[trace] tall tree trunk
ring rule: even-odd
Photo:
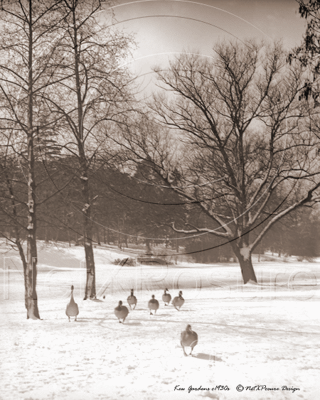
[[[90,196],[89,185],[87,177],[87,172],[83,170],[82,179],[82,191],[83,197],[85,204],[83,211],[84,215],[83,223],[84,233],[84,245],[86,264],[87,274],[85,294],[84,301],[88,298],[96,298],[95,272],[95,266],[93,249],[92,242],[92,224],[91,217]]]
[[[28,85],[28,128],[27,149],[28,153],[27,174],[28,208],[27,244],[27,261],[25,278],[27,291],[26,299],[27,307],[27,318],[36,319],[40,319],[38,307],[36,288],[37,272],[37,256],[36,233],[36,213],[35,190],[34,164],[33,119],[33,54],[33,37],[32,33],[33,28],[32,23],[32,0],[29,0],[29,58],[28,62],[29,66]]]
[[[252,256],[249,247],[242,245],[242,247],[240,247],[232,241],[231,245],[234,252],[240,264],[241,271],[244,284],[248,283],[251,280],[257,283],[257,279],[254,270],[252,262]]]
[[[84,244],[87,272],[86,287],[84,301],[88,298],[96,298],[95,277],[95,267],[93,250],[92,245],[92,243],[86,236],[85,241],[85,246]]]
[[[74,3],[72,9],[73,23],[74,67],[76,88],[78,115],[78,128],[77,139],[79,154],[79,160],[81,169],[82,191],[82,195],[84,203],[83,216],[84,246],[87,272],[86,286],[84,300],[88,298],[96,298],[95,273],[95,269],[94,256],[92,242],[92,227],[91,216],[90,193],[88,178],[88,168],[85,151],[83,120],[84,117],[81,88],[79,67],[80,57],[78,39],[78,31],[76,19],[76,3]]]

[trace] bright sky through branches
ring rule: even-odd
[[[200,1],[174,0],[156,1],[152,0],[121,0],[113,8],[120,29],[135,33],[138,48],[134,53],[135,61],[130,68],[140,75],[144,75],[144,88],[153,77],[149,73],[154,65],[167,66],[167,59],[182,51],[199,52],[205,55],[212,55],[212,47],[216,41],[225,39],[230,40],[236,37],[242,40],[249,38],[263,39],[267,41],[275,39],[282,39],[285,47],[289,49],[300,44],[305,28],[305,22],[299,15],[297,2],[293,0],[209,0]]]

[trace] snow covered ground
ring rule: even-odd
[[[64,399],[68,400],[123,399],[229,399],[296,399],[315,400],[320,398],[320,357],[319,350],[320,263],[304,263],[255,262],[255,268],[260,285],[241,285],[240,267],[236,263],[207,265],[183,263],[177,265],[122,267],[111,264],[112,260],[120,257],[118,251],[95,249],[98,301],[82,301],[85,278],[82,247],[42,246],[39,252],[38,296],[41,321],[27,321],[24,306],[23,279],[19,259],[11,252],[4,253],[0,266],[0,306],[1,310],[0,329],[0,375],[1,385],[0,398],[4,400]],[[189,322],[200,337],[194,352],[194,357],[185,357],[179,343],[180,333]],[[130,312],[125,324],[119,324],[113,312],[120,299],[125,303],[132,287],[139,301],[136,310]],[[179,313],[172,305],[166,308],[160,298],[166,286],[174,297],[181,289],[186,302]],[[80,310],[77,322],[68,322],[65,312],[72,283],[75,287],[74,295]],[[148,314],[147,303],[153,293],[160,302],[160,308],[155,317]],[[230,390],[218,390],[219,384]],[[257,385],[266,385],[258,390]]]

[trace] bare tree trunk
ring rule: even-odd
[[[83,223],[84,233],[84,246],[86,263],[87,275],[85,294],[84,301],[88,298],[96,298],[95,273],[95,266],[93,249],[92,242],[92,228],[91,215],[90,198],[89,185],[87,177],[87,172],[83,170],[82,177],[82,191],[83,197],[85,204],[83,211],[84,215]]]
[[[110,244],[110,240],[109,229],[107,229],[107,244]]]
[[[45,243],[48,243],[49,242],[48,237],[48,227],[46,222],[45,224],[45,229],[44,227],[45,231]]]
[[[85,250],[85,254],[87,270],[87,274],[86,287],[84,301],[88,298],[96,298],[95,281],[95,267],[93,249],[91,240],[87,240],[87,238],[85,238],[85,242],[84,246]]]
[[[87,273],[86,286],[84,300],[88,298],[96,298],[95,275],[95,266],[92,242],[92,227],[91,216],[90,193],[88,178],[88,168],[84,146],[83,109],[79,68],[80,53],[78,41],[78,34],[76,20],[76,6],[74,3],[72,10],[73,25],[74,67],[77,99],[78,117],[78,133],[77,138],[79,154],[79,160],[81,169],[82,191],[82,195],[84,203],[83,214],[83,225],[84,245]]]
[[[243,280],[245,284],[251,280],[252,281],[257,283],[257,280],[252,263],[252,260],[251,255],[250,253],[249,258],[243,257],[239,257],[238,259],[240,264]]]
[[[118,219],[118,226],[117,224],[118,230],[118,247],[121,251],[122,249],[122,239],[120,231],[120,227],[119,216]]]
[[[27,292],[26,296],[27,310],[27,318],[36,319],[40,319],[38,307],[36,288],[37,272],[37,257],[36,234],[36,213],[35,190],[34,163],[33,123],[33,56],[32,52],[33,48],[32,15],[32,0],[29,0],[29,58],[28,62],[29,66],[28,83],[28,137],[27,141],[28,161],[27,179],[28,201],[28,215],[27,238],[27,261],[25,277]]]
[[[257,279],[254,270],[252,262],[252,256],[251,252],[249,248],[245,246],[239,248],[237,244],[231,243],[232,247],[233,250],[240,264],[241,271],[244,284],[248,283],[250,280],[257,283]]]
[[[145,244],[146,242],[146,247],[147,251],[145,252],[149,255],[153,253],[152,252],[150,244],[150,240],[148,239],[146,239]]]
[[[68,237],[68,242],[70,248],[71,246],[71,237],[69,228],[68,227],[67,233]]]

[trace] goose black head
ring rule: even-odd
[[[134,289],[131,289],[131,295],[133,295],[134,291]]]
[[[184,293],[182,291],[179,291],[179,296],[180,296]]]
[[[155,297],[155,295],[152,295],[152,299],[156,298]]]
[[[119,306],[123,305],[122,304],[122,301],[119,301]]]
[[[74,286],[72,284],[71,288],[72,292],[74,290]]]
[[[192,331],[191,325],[189,323],[186,328],[186,331]]]

